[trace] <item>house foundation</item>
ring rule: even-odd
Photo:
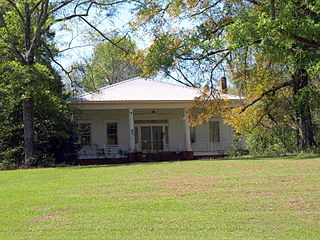
[[[127,163],[146,162],[160,162],[171,161],[188,160],[211,159],[217,159],[226,157],[227,155],[223,154],[215,155],[196,155],[191,151],[186,151],[182,152],[172,152],[152,153],[144,154],[140,152],[129,153],[127,157],[117,158],[102,158],[84,159],[80,159],[76,160],[75,165],[89,165],[110,164],[123,164]]]
[[[133,163],[133,162],[137,162],[141,161],[142,157],[142,153],[140,152],[130,152],[132,153],[128,153],[128,157],[127,158],[128,162]]]
[[[184,151],[180,153],[180,159],[183,160],[190,160],[194,159],[194,155],[193,151]]]

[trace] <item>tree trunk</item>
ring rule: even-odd
[[[33,107],[34,103],[32,98],[30,97],[23,99],[22,103],[23,109],[23,113],[24,135],[24,141],[25,163],[27,165],[34,165],[36,162],[36,151],[35,147],[34,128],[34,120]],[[24,62],[21,63],[24,65],[30,66],[34,64],[34,55],[32,50],[31,52],[31,12],[29,3],[25,1],[24,6],[25,15],[24,30],[24,43],[26,51],[24,58]],[[25,85],[26,88],[29,89],[32,87],[31,80],[29,80]]]
[[[304,68],[298,68],[292,77],[293,79],[293,90],[294,98],[296,106],[296,116],[297,120],[298,130],[297,142],[299,150],[306,150],[316,145],[314,138],[312,123],[312,118],[310,105],[309,103],[309,99],[306,99],[308,95],[304,95],[302,90],[309,86],[309,80],[307,72]]]
[[[271,19],[275,19],[275,0],[270,0],[270,15]]]
[[[23,113],[24,133],[24,140],[25,164],[28,165],[32,165],[35,163],[36,159],[36,154],[35,147],[34,138],[33,111],[33,102],[31,98],[26,98],[28,99],[24,99],[22,104],[23,106]]]

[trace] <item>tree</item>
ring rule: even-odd
[[[319,37],[319,15],[317,18],[317,5],[316,1],[309,2],[301,1],[270,1],[255,3],[239,17],[230,28],[231,34],[242,41],[236,41],[236,46],[246,41],[254,44],[248,47],[255,51],[251,54],[254,58],[253,64],[247,64],[247,72],[255,74],[256,70],[251,68],[257,65],[256,69],[262,69],[269,81],[269,86],[264,86],[251,102],[241,112],[245,111],[250,106],[257,108],[254,104],[262,100],[266,108],[270,108],[273,103],[272,98],[286,92],[287,96],[284,98],[290,103],[286,111],[281,111],[292,118],[293,126],[298,130],[298,144],[300,149],[305,149],[314,146],[315,144],[312,122],[311,105],[311,94],[318,92],[311,83],[310,75],[308,72],[318,64],[318,51],[320,46],[316,39]],[[271,121],[283,121],[282,116],[273,117],[272,111],[264,111],[268,114]],[[256,84],[261,86],[261,75],[260,78],[252,77]],[[283,110],[282,105],[283,101],[279,101],[277,108]],[[251,19],[255,21],[248,25]],[[246,30],[241,30],[240,26]],[[249,38],[247,34],[252,34]]]
[[[38,0],[0,0],[0,48],[6,49],[12,61],[10,66],[16,76],[22,83],[19,96],[22,100],[24,139],[24,151],[26,164],[34,164],[36,157],[34,115],[34,89],[37,89],[38,78],[41,73],[47,71],[47,67],[40,62],[44,54],[50,56],[55,63],[59,64],[53,57],[56,50],[53,48],[54,44],[52,36],[52,29],[55,24],[62,23],[75,19],[80,19],[90,26],[91,24],[85,17],[89,15],[90,11],[95,7],[104,10],[104,14],[109,14],[108,9],[115,5],[126,1],[111,1],[103,0],[99,1],[77,0],[64,0],[60,1]]]
[[[78,84],[84,91],[93,91],[98,88],[132,78],[139,76],[142,72],[140,68],[132,64],[130,58],[136,51],[136,43],[128,38],[127,36],[115,36],[110,38],[112,42],[117,44],[117,46],[108,41],[103,42],[99,41],[96,45],[91,59],[84,59],[80,62],[77,62],[72,65],[73,73],[73,77],[78,79]]]
[[[49,60],[42,59],[43,68],[39,71],[33,71],[36,76],[33,89],[32,98],[34,105],[33,111],[34,121],[33,121],[36,134],[35,142],[37,145],[37,155],[36,160],[33,164],[49,166],[49,165],[66,161],[68,157],[74,156],[74,153],[77,148],[76,140],[76,124],[69,118],[70,111],[65,100],[69,96],[63,93],[63,85],[59,76],[52,68]],[[23,98],[20,97],[23,90],[24,82],[20,80],[25,74],[17,72],[17,63],[13,60],[5,49],[0,49],[0,73],[0,96],[1,94],[0,103],[0,169],[7,168],[15,168],[25,164],[23,153],[23,117],[22,104]]]
[[[318,77],[311,74],[319,67],[320,29],[319,1],[274,0],[208,1],[169,1],[154,2],[141,6],[137,14],[139,24],[149,24],[151,31],[161,28],[161,34],[157,33],[155,43],[141,55],[146,67],[146,72],[150,73],[150,69],[163,72],[174,77],[180,74],[180,78],[175,79],[181,82],[194,82],[184,73],[190,70],[191,63],[197,64],[198,69],[191,68],[191,72],[202,70],[201,77],[205,78],[209,86],[190,112],[196,112],[190,122],[199,123],[213,115],[219,113],[228,118],[230,123],[239,131],[248,131],[265,129],[275,123],[289,126],[297,131],[299,149],[303,150],[315,146],[313,127],[313,113],[318,102],[319,90],[317,86]],[[215,87],[215,80],[219,79],[219,75],[227,70],[234,83],[245,98],[242,106],[232,107],[226,103],[224,108],[218,106],[222,101]],[[175,31],[169,26],[173,24],[176,29],[183,20],[185,28]],[[155,50],[162,48],[163,54],[154,54]]]

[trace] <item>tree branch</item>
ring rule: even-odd
[[[311,48],[319,49],[320,47],[320,42],[315,40],[305,38],[300,36],[294,35],[291,37],[298,42],[304,44],[306,46],[313,47]]]
[[[263,6],[265,5],[261,2],[254,0],[246,0],[246,1],[258,6]]]
[[[214,55],[218,53],[222,53],[223,52],[231,50],[229,49],[217,49],[219,50],[211,51],[209,52],[204,55],[200,56],[202,55],[198,56],[200,55],[193,57],[184,57],[182,56],[178,57],[179,59],[184,60],[202,60],[210,56]]]
[[[269,94],[272,93],[274,93],[280,89],[285,88],[283,87],[291,86],[293,84],[293,80],[289,81],[283,83],[268,90],[264,92],[256,99],[249,104],[244,107],[240,112],[241,113],[243,113],[248,107],[252,106],[259,101],[264,97]]]
[[[185,81],[189,84],[191,85],[189,86],[195,87],[195,86],[185,75],[180,68],[179,66],[177,69],[178,71],[182,76]]]
[[[218,0],[218,1],[211,5],[203,9],[202,10],[191,15],[190,16],[190,17],[194,17],[203,13],[219,4],[221,1],[224,1],[222,0]]]
[[[0,38],[6,43],[10,46],[9,48],[20,61],[20,62],[25,63],[25,60],[23,56],[16,46],[16,44],[9,39],[8,39],[4,37],[0,34]],[[6,29],[8,35],[10,35],[9,31],[8,30],[7,25],[3,17],[3,15],[4,14],[0,13],[0,27],[2,27]]]
[[[40,16],[39,16],[36,28],[33,39],[32,39],[30,47],[27,51],[26,56],[31,55],[31,57],[34,53],[34,50],[40,39],[42,34],[44,34],[47,30],[48,32],[48,28],[44,29],[43,28],[44,25],[48,19],[48,14],[49,0],[44,0],[41,5]]]
[[[170,77],[177,82],[189,87],[194,87],[193,83],[192,85],[190,85],[188,84],[182,81],[181,81],[178,79],[172,76],[169,72],[168,70],[166,73],[169,77]]]
[[[78,48],[88,47],[92,47],[94,45],[90,44],[86,44],[86,45],[73,46],[73,47],[70,46],[64,49],[57,51],[60,53],[62,53],[66,51]]]
[[[35,5],[30,11],[31,14],[36,10],[43,0],[39,0]]]
[[[64,7],[73,2],[75,0],[67,0],[63,2],[59,5],[59,6],[55,8],[50,11],[51,14],[54,13]]]
[[[114,42],[103,33],[96,27],[93,25],[83,17],[80,16],[79,18],[81,19],[86,23],[92,28],[100,34],[103,38],[111,43],[111,44],[125,52],[126,54],[130,54],[130,52],[129,52],[125,49]]]
[[[23,23],[25,19],[24,18],[21,12],[17,6],[14,2],[15,1],[9,0],[5,0],[13,7],[14,7],[15,10]]]
[[[59,22],[69,20],[78,17],[84,17],[88,16],[91,9],[93,5],[104,6],[110,6],[115,5],[121,3],[127,2],[129,0],[121,0],[110,3],[100,3],[95,1],[85,1],[77,4],[74,8],[74,14],[68,16],[63,18],[56,19],[55,22]],[[77,8],[81,6],[82,5],[89,3],[90,2],[90,3],[85,12],[83,13],[77,13]],[[64,3],[66,3],[65,6],[72,2],[71,0]]]
[[[71,71],[67,71],[59,62],[55,60],[54,56],[50,48],[47,44],[44,44],[44,46],[48,53],[50,58],[53,62],[54,63],[59,66],[62,71],[66,74],[71,82],[72,82],[72,77],[70,75],[72,71],[71,69]]]

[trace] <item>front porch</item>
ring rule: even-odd
[[[142,161],[157,156],[162,159],[167,156],[168,160],[172,160],[205,157],[210,157],[227,155],[230,150],[244,147],[244,142],[235,145],[233,142],[233,133],[232,128],[224,123],[222,119],[218,117],[214,118],[208,123],[190,129],[190,127],[185,119],[186,113],[185,108],[130,108],[128,109],[111,109],[83,110],[78,120],[82,130],[80,138],[82,146],[77,156],[79,160],[102,159],[108,160],[115,159],[127,159],[129,162],[134,161]]]

